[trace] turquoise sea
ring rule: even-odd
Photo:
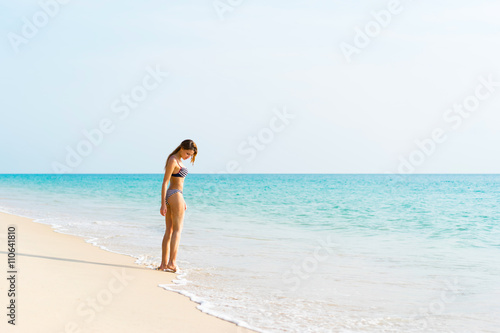
[[[199,302],[201,310],[263,332],[498,332],[500,328],[500,175],[371,175],[305,174],[252,174],[234,175],[190,174],[185,181],[184,196],[188,206],[179,253],[180,273],[174,284],[168,284],[167,276],[162,287],[182,293]],[[165,223],[159,212],[162,174],[115,174],[21,175],[0,175],[0,210],[33,218],[38,222],[51,225],[59,232],[80,235],[96,246],[135,257],[139,264],[153,267],[159,264]]]

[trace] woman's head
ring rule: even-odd
[[[173,155],[178,154],[181,158],[187,160],[190,156],[191,160],[190,160],[193,165],[197,154],[197,146],[194,142],[193,140],[187,139],[183,141],[182,141],[180,145],[168,156],[165,166],[165,170],[168,162],[168,159]]]

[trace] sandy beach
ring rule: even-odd
[[[0,259],[3,275],[0,287],[2,313],[1,332],[94,332],[223,332],[240,333],[252,331],[204,313],[196,308],[198,304],[179,294],[163,289],[157,285],[171,283],[176,274],[156,271],[137,265],[134,258],[109,252],[85,242],[82,238],[55,232],[50,226],[36,223],[29,219],[0,212]],[[8,257],[9,249],[15,249],[15,262],[11,261],[14,266],[8,268]],[[11,235],[15,235],[15,243],[8,244],[9,225],[11,231]],[[15,307],[14,312],[7,308],[12,301]],[[16,314],[14,320],[8,317],[9,312]],[[15,326],[8,323],[9,319],[15,321]]]

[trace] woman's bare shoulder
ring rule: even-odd
[[[174,166],[179,165],[180,165],[180,164],[176,157],[174,156],[170,156],[168,159],[167,163],[169,164],[173,164]]]

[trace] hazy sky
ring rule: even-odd
[[[404,1],[350,0],[336,1],[294,0],[114,1],[14,1],[0,0],[1,54],[1,96],[0,173],[161,173],[167,156],[183,139],[191,138],[198,144],[199,152],[195,166],[188,165],[190,173],[236,172],[258,173],[499,173],[500,157],[497,149],[500,139],[500,1],[490,0]]]

